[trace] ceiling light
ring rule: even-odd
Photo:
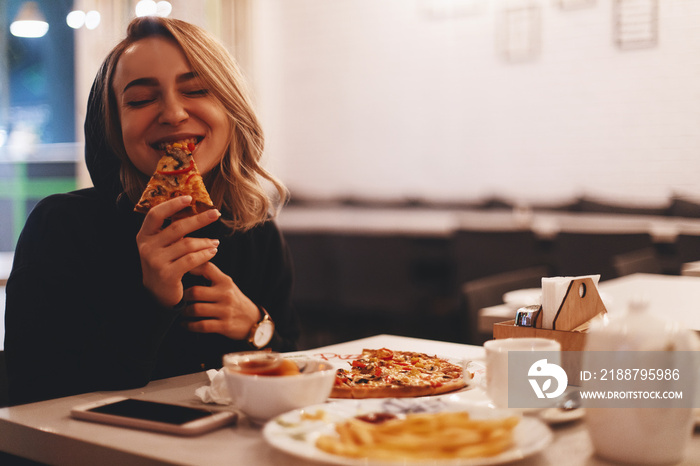
[[[38,5],[35,1],[27,1],[21,7],[14,21],[10,26],[10,31],[14,36],[21,37],[28,37],[35,38],[44,36],[49,29],[49,25],[40,11]]]
[[[163,0],[157,2],[154,0],[141,0],[136,4],[135,11],[136,16],[140,17],[145,16],[155,16],[166,17],[172,12],[172,4],[168,1]]]
[[[163,17],[167,17],[172,11],[172,6],[170,2],[169,1],[161,0],[163,1],[158,1],[156,5],[156,14],[159,16]]]
[[[86,14],[81,10],[75,10],[68,13],[66,18],[66,22],[68,26],[74,29],[78,29],[82,27],[85,23],[86,18]]]
[[[136,5],[135,9],[135,13],[137,17],[147,16],[151,16],[156,15],[157,11],[157,3],[153,0],[140,0]]]
[[[99,12],[95,10],[92,10],[87,12],[85,19],[85,27],[90,30],[95,29],[99,25],[101,20],[101,16]]]

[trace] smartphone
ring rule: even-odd
[[[198,435],[232,423],[236,420],[236,413],[229,411],[212,411],[205,409],[123,397],[112,397],[95,402],[74,407],[71,411],[71,416],[78,419],[98,422],[120,426],[136,428],[181,435]]]

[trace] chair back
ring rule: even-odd
[[[517,270],[540,265],[545,261],[539,242],[534,232],[530,230],[495,231],[487,230],[481,231],[461,230],[454,235],[452,256],[455,262],[455,279],[458,284],[511,270]]]
[[[661,262],[654,248],[643,248],[643,249],[615,255],[613,258],[613,265],[618,276],[623,276],[638,273],[645,273],[660,274],[664,271]]]
[[[681,234],[677,236],[675,244],[677,253],[677,259],[681,264],[687,262],[694,262],[700,260],[700,235]]]
[[[613,259],[616,255],[653,247],[652,237],[646,233],[586,233],[560,232],[554,240],[553,251],[554,272],[558,275],[565,276],[574,276],[596,274],[601,274],[601,280],[616,278],[618,274],[614,266]]]
[[[541,287],[541,278],[549,276],[549,268],[545,266],[536,266],[497,274],[473,280],[464,283],[461,289],[462,298],[461,311],[461,316],[464,321],[463,327],[466,338],[466,343],[480,345],[485,341],[492,338],[492,332],[479,332],[479,311],[483,308],[503,303],[503,295],[510,291],[521,289]]]

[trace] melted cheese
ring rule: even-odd
[[[446,382],[462,378],[462,367],[435,356],[428,356],[427,354],[411,352],[395,352],[385,349],[378,350],[364,350],[360,358],[352,362],[350,370],[338,369],[337,384],[353,387],[400,387],[405,386],[412,387],[439,386]]]

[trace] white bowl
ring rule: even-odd
[[[224,371],[230,396],[233,401],[233,406],[256,423],[263,423],[280,414],[293,410],[325,402],[329,396],[335,381],[336,368],[326,362],[305,358],[289,358],[299,366],[301,373],[293,375],[253,375],[240,372],[231,361],[236,358],[234,353],[224,357]],[[227,357],[230,362],[227,366]]]

